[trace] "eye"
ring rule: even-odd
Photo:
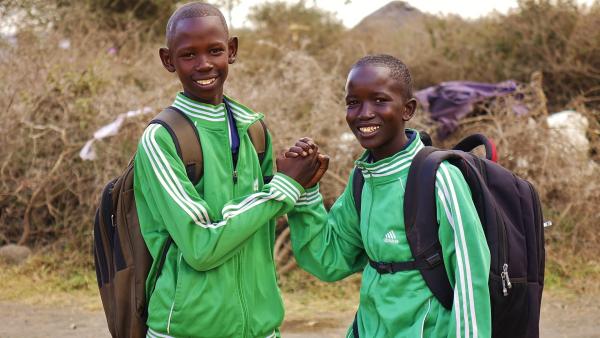
[[[376,99],[375,97],[375,103],[380,104],[384,103],[388,101],[386,98],[381,97],[377,97]]]
[[[358,104],[358,100],[353,99],[349,99],[347,100],[346,101],[346,106],[348,107],[352,107],[357,105]]]
[[[193,59],[195,56],[196,55],[192,52],[185,52],[181,54],[180,57],[187,60]]]
[[[209,51],[211,55],[216,55],[214,56],[220,55],[225,52],[223,48],[211,48],[213,49],[209,49],[211,50]]]

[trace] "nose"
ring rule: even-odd
[[[198,71],[202,72],[203,71],[208,71],[212,69],[213,67],[211,63],[209,61],[207,57],[203,56],[198,56],[197,61],[194,67],[195,70]]]
[[[358,119],[363,120],[368,120],[373,118],[374,114],[369,104],[365,102],[363,102],[358,109],[357,114]]]

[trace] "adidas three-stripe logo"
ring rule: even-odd
[[[391,230],[385,235],[384,240],[384,242],[387,243],[394,244],[398,244],[399,242],[393,230]]]

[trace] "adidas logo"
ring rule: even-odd
[[[384,242],[387,243],[394,244],[398,244],[399,242],[393,230],[391,230],[385,235],[384,240]]]

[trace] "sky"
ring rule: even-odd
[[[456,14],[468,18],[476,18],[487,15],[493,11],[505,13],[511,9],[517,7],[517,0],[455,0],[451,1],[447,0],[408,0],[407,3],[423,12],[434,14]],[[361,19],[375,11],[391,1],[389,0],[351,0],[349,4],[345,4],[346,0],[306,0],[307,5],[315,5],[333,13],[342,21],[346,27],[352,27],[358,23]],[[232,15],[233,26],[237,27],[246,26],[247,22],[246,17],[251,7],[260,3],[269,2],[264,0],[242,0],[240,5],[233,10]],[[591,4],[594,0],[578,0],[577,2],[583,4]],[[288,2],[293,3],[298,0],[287,0]]]

